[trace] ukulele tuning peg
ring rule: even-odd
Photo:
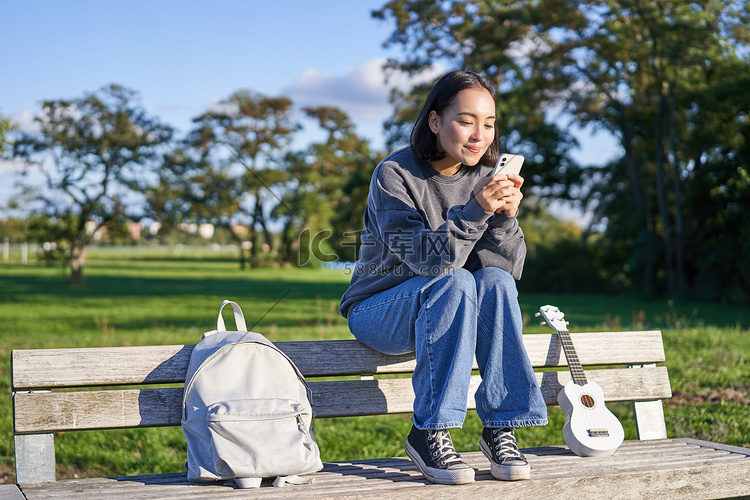
[[[536,312],[535,315],[535,317],[539,317],[541,314],[540,312]]]
[[[569,321],[565,321],[565,324],[568,325],[569,325]]]
[[[547,325],[546,321],[544,321],[540,322],[541,327],[542,326],[546,326]]]

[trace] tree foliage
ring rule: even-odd
[[[404,55],[402,59],[389,61],[389,67],[416,74],[439,62],[454,68],[471,68],[489,75],[497,87],[497,125],[501,138],[500,148],[526,156],[524,171],[528,181],[547,193],[563,198],[571,197],[568,189],[578,178],[579,172],[569,153],[577,144],[574,138],[551,118],[555,113],[556,97],[548,81],[549,75],[540,74],[530,64],[529,55],[531,51],[541,52],[552,46],[549,25],[560,23],[575,23],[569,16],[570,12],[556,2],[518,1],[514,2],[482,1],[459,2],[451,1],[396,0],[389,2],[372,16],[382,19],[392,18],[396,26],[385,45],[401,45]],[[394,92],[392,96],[395,112],[386,125],[390,145],[403,140],[407,125],[415,120],[420,106],[432,84],[417,85],[410,94]]]
[[[240,245],[240,264],[244,268],[246,259],[242,243],[248,240],[250,249],[249,260],[254,267],[262,263],[259,250],[264,243],[274,252],[275,242],[269,226],[270,213],[280,200],[280,192],[287,178],[284,168],[284,158],[289,149],[293,136],[300,126],[292,120],[292,101],[285,97],[271,97],[241,89],[223,100],[213,109],[194,119],[196,126],[187,139],[187,145],[193,152],[194,157],[188,161],[187,177],[183,175],[185,191],[184,199],[192,208],[191,215],[201,220],[229,228]],[[247,228],[247,235],[236,231],[241,223]]]
[[[44,186],[35,192],[35,204],[30,207],[34,211],[48,215],[59,225],[59,237],[65,249],[65,259],[71,270],[71,283],[83,284],[83,272],[88,248],[96,231],[109,222],[123,219],[126,215],[128,198],[155,180],[150,174],[153,170],[153,162],[160,150],[172,138],[172,129],[150,115],[136,103],[136,92],[117,85],[111,85],[79,98],[43,101],[37,120],[39,131],[22,133],[13,144],[14,157],[25,160],[28,168],[38,169],[44,175]]]
[[[746,244],[747,223],[732,216],[750,197],[746,187],[748,129],[750,97],[740,89],[749,87],[750,4],[746,1],[608,0],[431,1],[393,0],[372,15],[394,21],[394,30],[387,43],[403,47],[404,57],[390,62],[391,66],[416,73],[438,61],[455,68],[470,67],[494,77],[499,90],[497,101],[505,149],[524,154],[532,161],[526,172],[528,186],[543,197],[574,198],[595,214],[594,223],[606,226],[605,237],[597,243],[606,251],[604,280],[632,283],[648,294],[664,292],[673,295],[748,300],[750,286],[737,279],[750,271],[741,251]],[[561,115],[580,125],[605,129],[620,141],[622,155],[604,167],[578,167],[568,155],[574,143],[562,125]],[[396,97],[397,108],[389,124],[392,131],[411,116],[424,88],[419,87],[410,95]],[[716,250],[706,237],[718,238],[719,227],[726,229],[725,219],[739,226],[722,237],[734,258]]]
[[[7,148],[7,142],[6,133],[10,132],[16,128],[15,126],[8,117],[4,117],[0,113],[0,154],[5,153]]]
[[[306,265],[328,260],[354,260],[361,230],[370,176],[377,160],[366,140],[358,136],[349,117],[336,107],[317,107],[303,110],[325,133],[324,140],[299,151],[291,151],[291,140],[300,126],[292,120],[292,101],[286,98],[274,98],[243,90],[235,93],[212,109],[195,118],[196,126],[182,142],[162,156],[158,172],[159,182],[145,191],[149,207],[148,216],[162,224],[160,231],[171,231],[187,223],[208,223],[227,229],[240,249],[240,267],[278,264]],[[265,245],[267,250],[261,254],[258,249]]]
[[[299,233],[303,238],[298,238],[300,257],[297,261],[306,262],[314,256],[318,260],[330,260],[335,256],[338,260],[355,261],[360,242],[359,238],[364,222],[364,211],[367,200],[370,178],[378,159],[370,150],[369,143],[357,135],[354,126],[346,113],[334,107],[311,107],[304,110],[308,117],[313,118],[326,134],[323,142],[312,144],[293,161],[290,172],[297,185],[287,197],[296,217],[290,218],[292,224],[296,218],[296,231],[285,230],[285,234]]]

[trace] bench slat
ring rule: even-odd
[[[174,383],[183,382],[193,345],[14,350],[12,354],[12,381],[14,390],[28,390],[49,388]],[[277,344],[297,365],[306,377],[412,372],[414,368],[414,355],[391,356],[379,353],[354,340],[338,341],[281,342]],[[632,364],[660,363],[665,359],[660,331],[577,333],[571,334],[579,358],[584,365]],[[531,334],[524,336],[524,343],[533,366],[537,368],[567,366],[556,334]]]
[[[92,429],[163,426],[180,424],[183,388],[160,388],[99,391],[65,392],[17,392],[14,396],[14,423],[16,434]],[[318,417],[332,417],[411,412],[413,400],[411,378],[331,381],[310,383]],[[601,385],[608,401],[646,401],[672,397],[666,367],[647,367],[635,369],[604,369],[587,371],[587,377]],[[562,386],[570,380],[569,371],[536,373],[547,405],[556,404],[556,396]],[[468,398],[469,408],[474,408],[473,395],[480,381],[479,376],[473,376]]]
[[[103,385],[183,382],[194,345],[167,345],[165,346],[143,346],[80,348],[13,350],[11,358],[12,370],[12,382],[14,390],[30,390],[43,388],[99,386]]]

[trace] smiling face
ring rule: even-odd
[[[495,139],[495,103],[491,93],[482,87],[464,89],[458,93],[453,103],[440,116],[433,110],[429,117],[429,125],[432,132],[436,134],[438,148],[447,155],[444,159],[429,162],[433,168],[446,175],[452,175],[460,169],[461,164],[472,166],[477,164]]]

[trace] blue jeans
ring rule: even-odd
[[[522,341],[522,318],[514,279],[510,274],[498,268],[487,267],[473,272],[462,269],[435,277],[419,276],[367,298],[351,310],[348,321],[350,330],[358,340],[378,351],[389,354],[416,352],[416,365],[412,380],[415,396],[413,421],[418,429],[444,429],[462,426],[467,410],[467,397],[473,361],[476,356],[482,381],[475,395],[477,413],[485,427],[521,427],[547,424],[546,406]]]

